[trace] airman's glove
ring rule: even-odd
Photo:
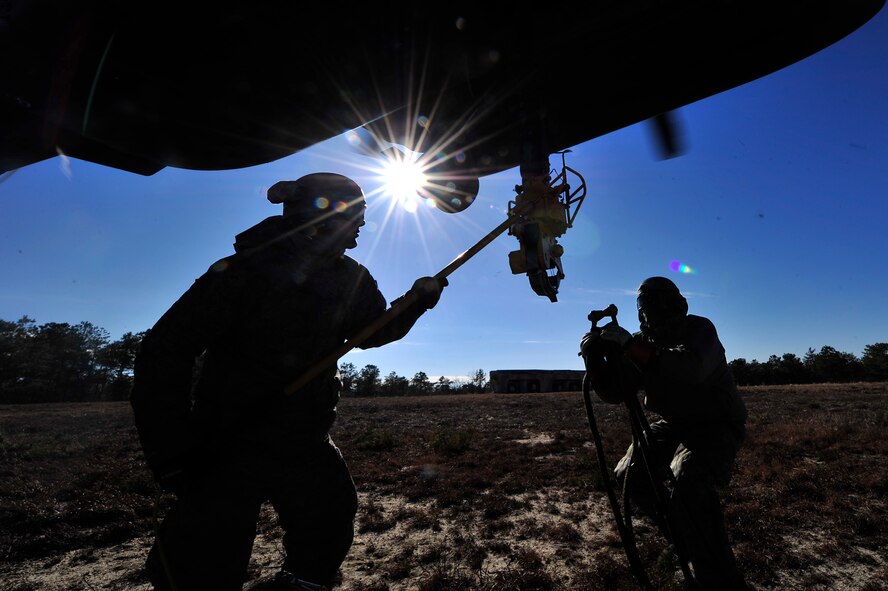
[[[163,491],[180,494],[184,484],[185,473],[189,458],[185,453],[177,456],[163,458],[162,460],[155,458],[150,458],[149,465],[155,480]]]
[[[170,449],[146,455],[146,460],[154,478],[163,491],[180,494],[184,486],[186,475],[192,475],[207,469],[216,461],[215,454],[204,446],[193,443],[184,448]]]
[[[443,290],[449,283],[446,278],[426,277],[421,277],[415,281],[410,290],[411,293],[415,293],[417,297],[417,302],[419,306],[426,310],[434,308],[438,301]]]
[[[649,365],[656,354],[657,350],[655,346],[650,343],[635,339],[626,348],[626,355],[640,368],[644,368]]]

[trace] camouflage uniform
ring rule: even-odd
[[[282,393],[290,382],[385,311],[386,303],[369,271],[349,257],[324,255],[311,238],[291,231],[296,221],[275,215],[236,237],[235,254],[212,265],[147,333],[137,360],[132,403],[147,462],[161,482],[168,481],[179,497],[163,523],[147,564],[148,575],[158,590],[171,588],[170,575],[177,589],[241,589],[250,556],[260,505],[270,500],[284,529],[285,569],[306,580],[330,586],[352,542],[357,495],[346,464],[327,433],[335,419],[341,384],[335,363],[290,397]],[[426,308],[411,306],[385,331],[363,343],[362,347],[376,346],[402,337]],[[193,373],[197,356],[202,356],[199,377],[194,384]]]
[[[686,315],[674,341],[668,346],[659,346],[644,331],[634,334],[626,349],[629,358],[639,349],[648,351],[646,363],[640,365],[645,407],[663,418],[652,424],[649,444],[656,466],[669,466],[675,478],[675,488],[669,501],[670,523],[678,540],[688,552],[698,584],[705,590],[746,589],[743,578],[737,568],[724,525],[724,518],[715,486],[726,486],[730,480],[736,454],[745,436],[746,411],[726,362],[725,352],[712,322],[700,316]],[[631,464],[632,447],[614,469],[621,486],[625,480],[633,502],[645,513],[654,515],[654,496],[640,458]]]

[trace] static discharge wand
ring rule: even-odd
[[[515,187],[517,197],[508,204],[507,219],[434,275],[435,279],[445,279],[479,252],[506,230],[518,237],[520,249],[509,254],[509,263],[513,274],[526,273],[535,292],[555,302],[559,284],[564,275],[560,259],[565,249],[555,240],[571,227],[586,194],[586,180],[577,172],[565,165],[565,152],[558,152],[562,157],[562,171],[552,179],[551,173],[521,177],[524,183]],[[419,298],[417,294],[409,290],[400,301],[336,349],[318,361],[285,388],[285,393],[291,396],[326,369],[336,364],[338,360],[396,318]],[[568,181],[568,171],[580,179],[579,187],[572,191]]]

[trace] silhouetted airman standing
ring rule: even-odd
[[[314,364],[385,312],[387,303],[367,269],[343,253],[354,246],[364,219],[365,201],[361,188],[347,177],[330,173],[315,173],[293,181],[279,181],[268,190],[269,201],[283,204],[283,215],[270,217],[236,237],[235,254],[213,264],[157,322],[145,337],[136,362],[132,401],[136,424],[149,467],[163,489],[177,493],[177,500],[162,524],[147,561],[147,574],[157,590],[242,589],[262,502],[272,503],[285,533],[283,543],[287,555],[277,580],[281,589],[330,588],[353,541],[357,496],[347,465],[328,434],[335,420],[341,385],[335,362],[290,396],[284,391]],[[359,346],[366,349],[401,339],[425,311],[435,306],[447,281],[428,277],[417,280],[411,289],[419,298],[407,306],[398,317]]]

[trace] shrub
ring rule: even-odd
[[[355,440],[355,447],[360,450],[365,451],[389,451],[393,449],[395,445],[395,440],[393,435],[387,431],[371,428],[369,428],[357,436]]]
[[[470,448],[471,442],[474,436],[474,432],[470,429],[441,428],[433,433],[430,443],[431,449],[436,453],[447,456],[454,456],[462,454]]]

